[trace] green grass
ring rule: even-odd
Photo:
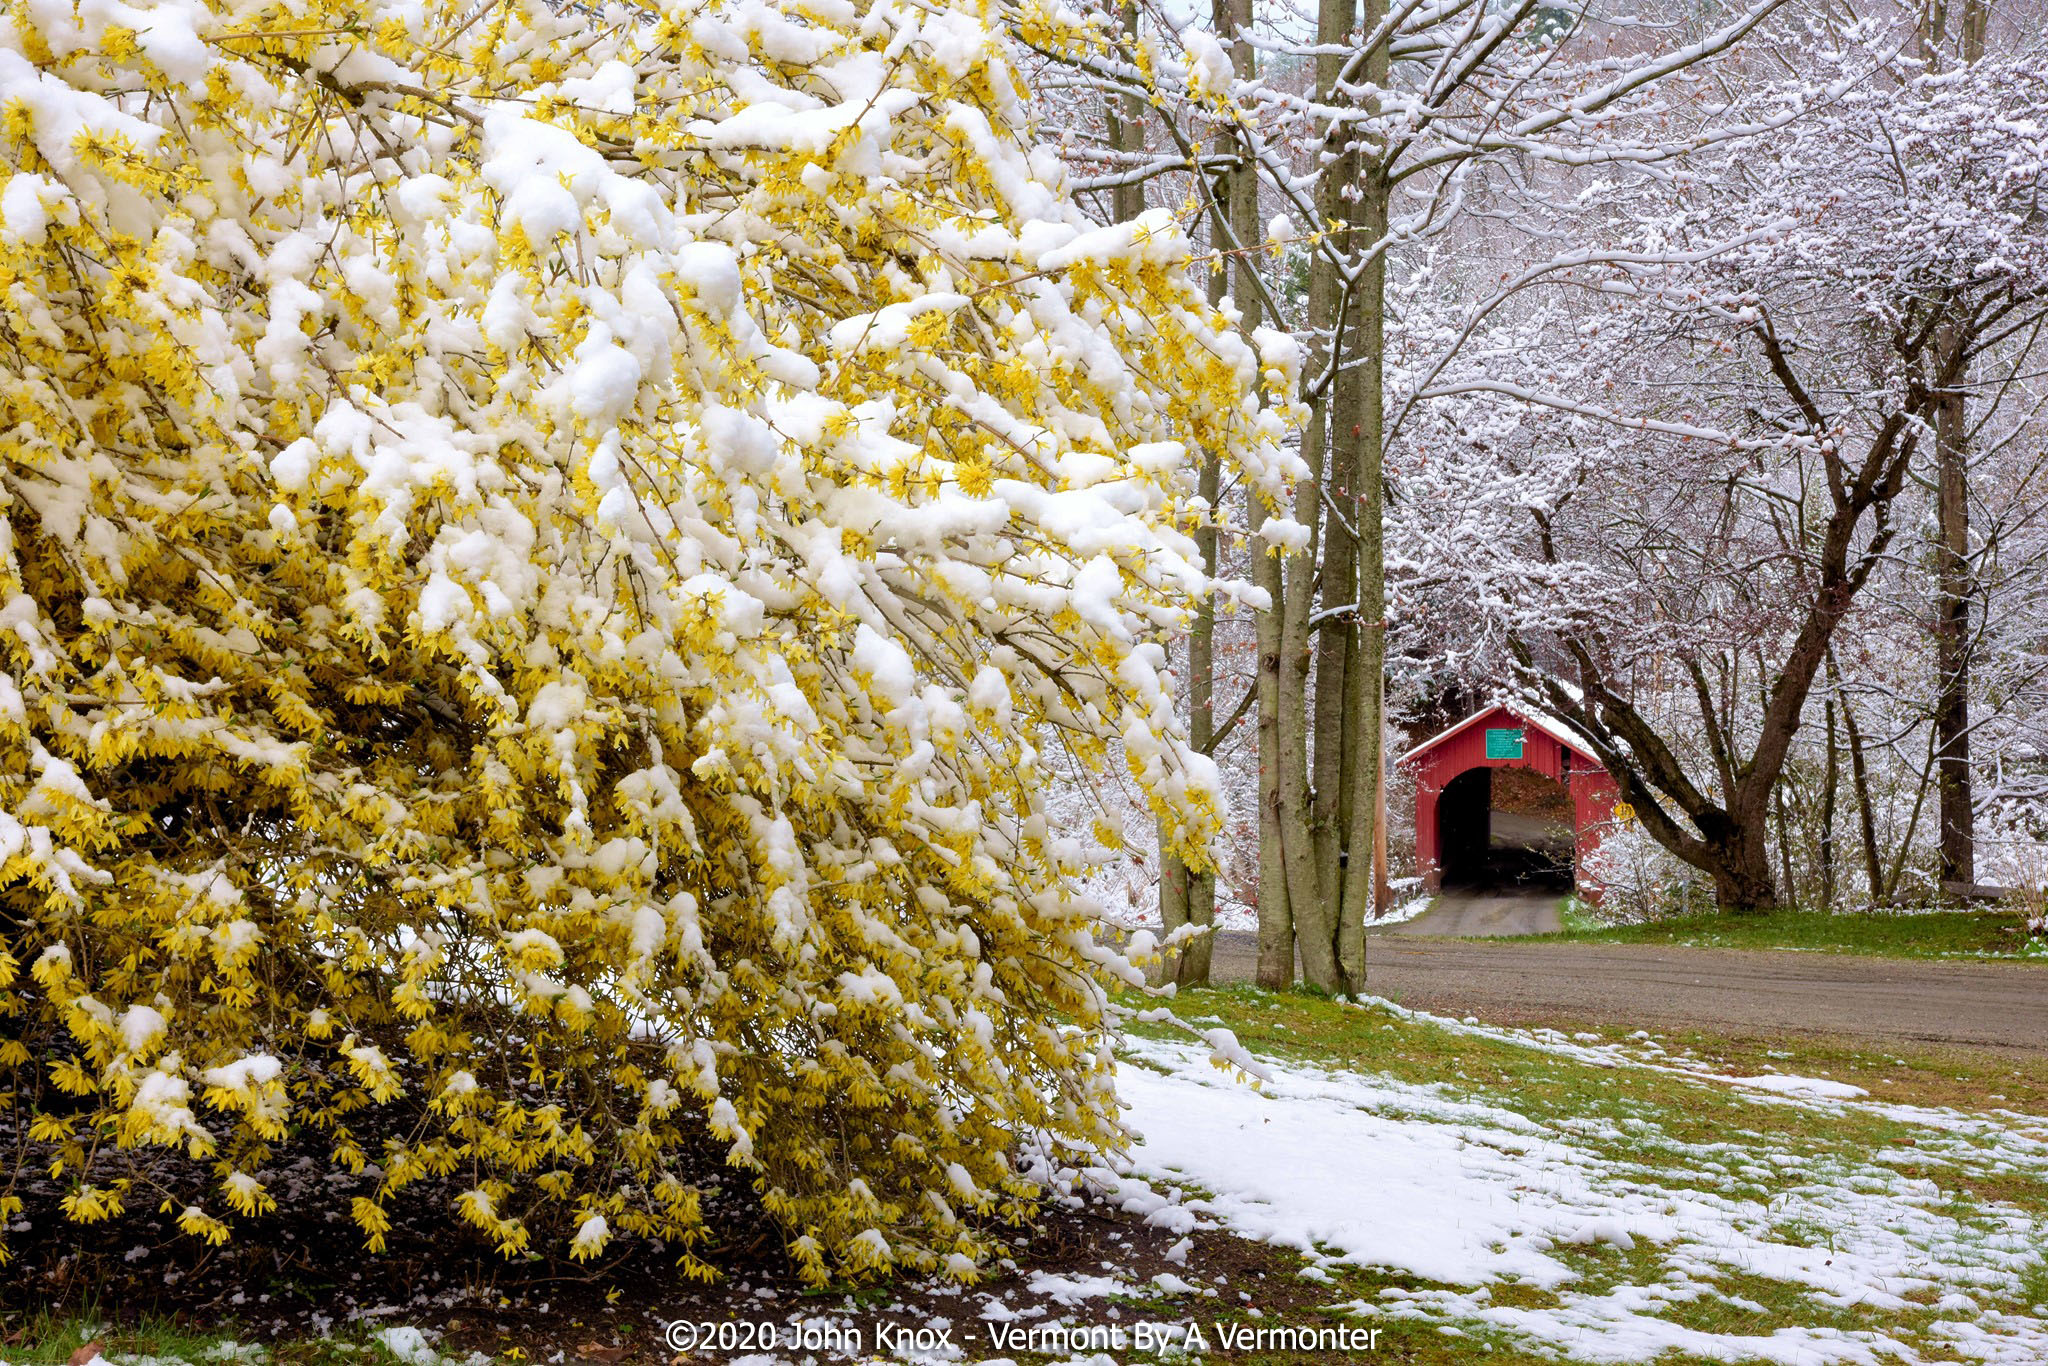
[[[2023,1306],[2031,1308],[2036,1312],[2048,1312],[2048,1254],[2044,1254],[2027,1265],[2020,1274],[2020,1293],[2017,1298]]]
[[[1564,912],[1565,931],[1524,941],[1644,944],[1740,949],[1772,949],[1931,959],[2024,957],[2023,916],[2007,911],[1942,911],[1919,913],[1833,913],[1798,910],[1782,910],[1746,915],[1711,913],[1623,927],[1601,926],[1584,908],[1568,900]]]
[[[1727,1076],[1771,1071],[1841,1079],[1868,1089],[1874,1100],[1947,1107],[1992,1116],[1996,1125],[2048,1137],[2048,1125],[2011,1114],[2048,1115],[2048,1058],[1857,1049],[1837,1042],[1674,1035],[1653,1039],[1611,1028],[1578,1032],[1573,1041],[1604,1050],[1604,1058],[1575,1057],[1539,1043],[1559,1036],[1516,1031],[1476,1032],[1303,994],[1233,987],[1183,993],[1177,1009],[1182,1018],[1226,1025],[1257,1054],[1430,1085],[1439,1095],[1513,1110],[1643,1188],[1700,1194],[1755,1206],[1752,1233],[1770,1242],[1833,1251],[1837,1230],[1801,1200],[1814,1185],[1883,1190],[1948,1219],[1964,1243],[1995,1236],[2015,1213],[2048,1231],[2048,1182],[2003,1160],[1987,1139],[1936,1129],[1868,1107],[1785,1104],[1680,1067]],[[1578,1277],[1555,1292],[1515,1283],[1489,1287],[1492,1305],[1537,1310],[1556,1308],[1562,1295],[1597,1295],[1629,1286],[1656,1292],[1643,1311],[1685,1327],[1725,1336],[1766,1336],[1786,1328],[1882,1332],[1945,1360],[1934,1294],[1902,1307],[1827,1303],[1806,1286],[1727,1265],[1704,1277],[1712,1293],[1677,1292],[1660,1301],[1676,1248],[1640,1240],[1628,1251],[1604,1245],[1552,1249]],[[1493,1325],[1455,1322],[1470,1338],[1447,1338],[1428,1322],[1405,1324],[1394,1361],[1539,1360]],[[1371,1269],[1332,1268],[1341,1300],[1373,1302],[1386,1287],[1427,1292],[1429,1284]],[[2048,1257],[2020,1268],[2018,1288],[1991,1301],[2002,1313],[2048,1313]],[[1696,1359],[1672,1353],[1657,1366],[1678,1366]]]
[[[1222,1022],[1251,1050],[1275,1058],[1344,1067],[1423,1085],[1437,1085],[1464,1098],[1496,1104],[1573,1135],[1573,1142],[1620,1157],[1690,1145],[1757,1142],[1814,1159],[1911,1148],[1921,1129],[1868,1112],[1771,1104],[1751,1092],[1646,1067],[1603,1067],[1517,1042],[1512,1031],[1493,1038],[1302,993],[1267,993],[1248,986],[1183,992],[1177,1010],[1184,1019]],[[1788,1040],[1731,1040],[1723,1052],[1706,1036],[1688,1036],[1689,1043],[1632,1044],[1625,1031],[1608,1027],[1584,1042],[1626,1045],[1650,1062],[1689,1056],[1714,1072],[1784,1072],[1848,1081],[1889,1102],[1955,1104],[1986,1109],[2048,1101],[2048,1060],[1981,1056],[1974,1072],[1949,1072],[1967,1063],[1946,1054],[1918,1056]],[[1707,1168],[1699,1174],[1708,1185],[1748,1191],[1741,1180]],[[2048,1189],[2024,1192],[2044,1217],[2048,1217]]]
[[[34,1314],[6,1321],[5,1343],[0,1343],[0,1361],[12,1366],[63,1366],[83,1345],[94,1342],[108,1359],[141,1357],[204,1366],[400,1366],[400,1360],[364,1330],[354,1330],[340,1336],[296,1339],[260,1346],[238,1345],[232,1332],[194,1330],[169,1320],[150,1318],[118,1325],[96,1315],[62,1318]]]

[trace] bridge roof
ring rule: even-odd
[[[1397,759],[1396,764],[1407,764],[1463,732],[1495,716],[1501,716],[1544,733],[1575,754],[1595,765],[1600,762],[1581,733],[1564,721],[1534,709],[1504,704],[1496,704],[1485,708],[1415,746]]]

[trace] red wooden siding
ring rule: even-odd
[[[1580,869],[1598,847],[1604,830],[1610,826],[1619,790],[1598,760],[1576,747],[1568,746],[1539,726],[1504,707],[1496,707],[1405,756],[1402,761],[1417,777],[1415,824],[1418,854],[1428,888],[1440,886],[1443,845],[1439,821],[1439,800],[1445,786],[1456,777],[1475,768],[1526,767],[1566,786],[1574,807],[1576,862]],[[1487,759],[1485,752],[1485,731],[1490,728],[1519,728],[1525,733],[1522,759]]]

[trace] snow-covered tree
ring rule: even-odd
[[[723,1163],[751,1184],[810,1277],[904,1263],[970,1276],[992,1226],[1034,1198],[1008,1159],[1021,1132],[1114,1143],[1104,982],[1132,971],[1099,946],[1070,887],[1086,838],[1044,817],[1043,756],[1098,762],[1110,737],[1185,856],[1218,821],[1212,765],[1186,745],[1158,643],[1210,588],[1192,544],[1190,448],[1219,454],[1269,499],[1284,492],[1279,423],[1255,392],[1292,393],[1287,346],[1265,361],[1186,278],[1187,241],[1168,215],[1092,230],[1071,207],[1060,163],[1028,137],[1018,76],[974,5],[717,0],[691,7],[212,2],[11,8],[0,28],[0,1086],[81,1222],[166,1200],[207,1240],[272,1205],[265,1166],[288,1139],[380,1177],[354,1217],[374,1249],[397,1201],[432,1191],[510,1254],[558,1234],[585,1258],[622,1232],[699,1246],[701,1183]]]
[[[1944,411],[1967,384],[1990,397],[2027,378],[2030,337],[2048,318],[2048,225],[2038,208],[2048,152],[2038,113],[2044,70],[2039,44],[2021,44],[1962,69],[1924,68],[1879,24],[1813,36],[1774,100],[1797,115],[1759,142],[1692,159],[1685,173],[1622,200],[1610,189],[1594,200],[1592,263],[1515,278],[1513,288],[1544,286],[1545,297],[1421,383],[1417,419],[1432,424],[1410,474],[1406,566],[1421,595],[1470,615],[1538,699],[1586,733],[1655,839],[1713,879],[1722,904],[1745,909],[1774,902],[1789,858],[1769,841],[1790,755],[1837,640],[1865,592],[1893,574],[1913,478],[1934,463]]]
[[[1097,8],[1094,26],[1048,23],[1062,5],[1020,4],[1019,32],[1072,75],[1060,90],[1069,155],[1090,169],[1082,184],[1122,202],[1141,181],[1202,225],[1232,271],[1231,297],[1245,319],[1290,327],[1304,346],[1302,478],[1293,510],[1304,554],[1253,566],[1272,606],[1257,615],[1260,981],[1270,987],[1293,979],[1297,954],[1307,980],[1335,992],[1363,986],[1366,920],[1384,889],[1383,705],[1386,622],[1381,524],[1398,376],[1390,376],[1388,288],[1431,245],[1458,247],[1471,207],[1492,208],[1487,187],[1599,165],[1658,167],[1747,128],[1754,118],[1701,74],[1765,24],[1781,0],[1765,0],[1706,15],[1696,5],[1647,0],[1620,10],[1548,5],[1539,0],[1429,4],[1347,0],[1256,8],[1246,0],[1216,0],[1205,20],[1160,2]],[[1131,139],[1121,92],[1141,91],[1153,113],[1145,139]],[[1570,253],[1569,244],[1545,243],[1537,260]],[[1455,350],[1456,325],[1440,335]]]

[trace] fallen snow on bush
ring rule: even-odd
[[[2029,1364],[2048,1360],[2048,1323],[2015,1310],[2021,1271],[2039,1256],[2039,1236],[2025,1212],[1989,1201],[1959,1212],[1937,1185],[1870,1162],[1771,1152],[1755,1133],[1695,1147],[1647,1133],[1645,1160],[1621,1162],[1580,1139],[1612,1124],[1589,1116],[1568,1132],[1491,1103],[1366,1073],[1266,1062],[1271,1077],[1256,1088],[1214,1068],[1201,1047],[1141,1040],[1127,1048],[1118,1083],[1140,1134],[1128,1175],[1207,1193],[1160,1211],[1299,1250],[1317,1267],[1380,1267],[1435,1283],[1426,1289],[1392,1289],[1349,1307],[1362,1317],[1487,1326],[1578,1362],[1637,1362],[1674,1349],[1712,1359],[1818,1363],[1916,1362],[1939,1345],[1941,1358]],[[1756,1104],[1860,1108],[1922,1129],[1914,1153],[1965,1172],[2048,1175],[2048,1131],[2034,1122],[1853,1102],[1832,1087],[1815,1099],[1802,1078],[1719,1078],[1550,1037],[1519,1034],[1518,1041],[1613,1066],[1651,1066],[1674,1072],[1672,1085],[1783,1086]],[[1786,1283],[1815,1306],[1815,1317],[1854,1307],[1932,1315],[1917,1335],[1803,1326],[1751,1337],[1709,1333],[1660,1316],[1674,1306],[1731,1293],[1717,1285],[1731,1273]],[[1560,1250],[1598,1244],[1654,1250],[1662,1272],[1594,1294]],[[1763,1201],[1717,1191],[1693,1171],[1734,1161],[1802,1171],[1803,1179]],[[1550,1293],[1556,1304],[1535,1309],[1496,1302],[1495,1289],[1511,1279]],[[1819,1246],[1799,1246],[1772,1235],[1805,1227],[1827,1232]]]

